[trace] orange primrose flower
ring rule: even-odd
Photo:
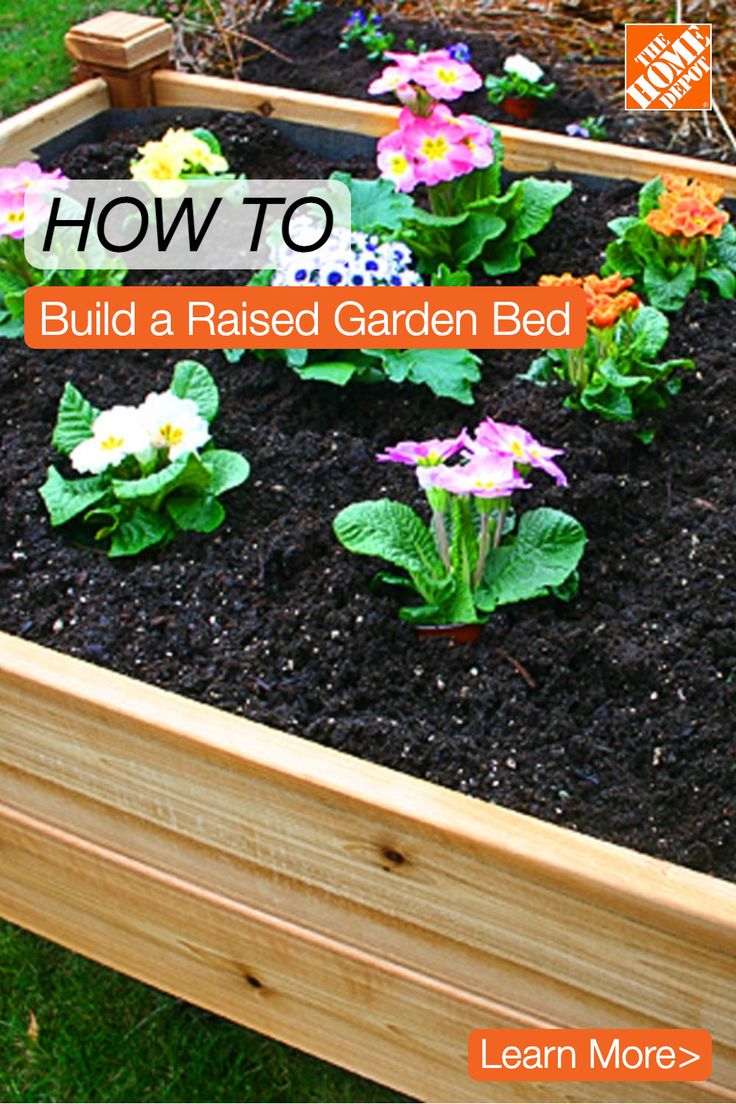
[[[544,275],[539,278],[538,282],[538,286],[546,286],[575,287],[582,286],[582,278],[574,277],[568,272],[560,276],[552,275]]]
[[[730,215],[716,206],[723,194],[723,189],[714,184],[680,177],[666,175],[661,178],[666,189],[659,197],[659,206],[648,213],[644,220],[651,229],[662,236],[691,238],[700,236],[719,237],[725,224],[729,221]]]
[[[539,286],[582,287],[585,293],[588,322],[598,328],[607,328],[614,325],[622,315],[628,311],[638,309],[641,305],[641,301],[635,293],[627,290],[634,282],[632,278],[624,278],[617,272],[604,278],[596,274],[590,274],[584,277],[574,277],[568,272],[561,276],[547,275],[541,277],[538,282]]]

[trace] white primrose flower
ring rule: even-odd
[[[531,83],[538,83],[544,74],[543,69],[536,63],[528,58],[524,55],[519,53],[506,58],[503,68],[506,73],[513,73],[525,79]]]
[[[208,424],[199,413],[196,403],[190,399],[183,399],[174,395],[170,390],[162,393],[150,393],[138,409],[140,417],[148,435],[148,443],[153,445],[156,449],[168,449],[168,458],[173,461],[185,453],[194,451],[206,444],[210,437]]]
[[[108,468],[116,466],[129,455],[144,455],[150,446],[149,436],[142,422],[138,409],[128,406],[117,405],[99,414],[92,424],[92,436],[77,445],[70,454],[70,460],[73,467],[79,473],[99,474]]]

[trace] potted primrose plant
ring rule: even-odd
[[[52,443],[63,457],[70,474],[64,474],[51,464],[40,492],[53,527],[64,527],[83,543],[105,549],[110,557],[132,557],[146,550],[165,546],[181,532],[211,533],[222,524],[226,515],[219,496],[245,482],[251,470],[247,460],[239,453],[215,447],[210,428],[219,408],[219,389],[205,366],[193,360],[178,361],[168,389],[162,392],[151,392],[139,406],[118,405],[99,411],[68,381],[60,402]]]
[[[25,161],[14,166],[0,167],[0,338],[21,338],[24,331],[25,292],[31,286],[116,286],[121,284],[127,275],[127,268],[109,269],[36,269],[25,258],[24,239],[44,223],[50,210],[49,193],[67,190],[69,181],[58,168],[45,173],[36,163]]]
[[[477,262],[491,276],[517,270],[534,251],[528,240],[540,232],[552,217],[555,207],[572,192],[570,182],[541,180],[534,177],[517,178],[504,193],[501,189],[503,147],[496,129],[479,117],[454,113],[448,103],[482,87],[481,75],[453,47],[419,54],[387,53],[391,63],[367,89],[372,96],[392,92],[403,106],[396,128],[377,142],[377,162],[383,182],[389,181],[397,193],[410,193],[425,185],[430,207],[428,211],[405,195],[393,196],[388,203],[379,190],[381,182],[360,182],[362,196],[353,195],[353,211],[373,211],[374,226],[379,217],[385,227],[390,226],[412,248],[420,271],[439,283],[465,283],[469,267]]]
[[[489,74],[485,81],[489,103],[497,104],[508,114],[521,121],[525,121],[534,115],[540,103],[550,98],[557,91],[555,82],[543,83],[544,71],[536,62],[519,53],[507,57],[503,65],[504,72],[503,77]]]
[[[604,273],[616,271],[633,278],[655,307],[668,312],[680,310],[694,288],[705,298],[715,293],[726,300],[736,297],[736,230],[730,220],[730,213],[719,205],[724,190],[716,184],[669,175],[649,181],[640,191],[638,215],[616,218],[608,225],[617,238],[607,246]]]
[[[688,358],[658,359],[669,335],[669,324],[665,315],[655,307],[644,304],[632,289],[633,279],[614,272],[604,278],[594,273],[581,278],[570,274],[541,276],[539,286],[582,287],[585,294],[587,317],[586,343],[579,349],[549,349],[536,358],[523,378],[542,385],[558,377],[571,387],[564,405],[594,412],[606,420],[631,421],[666,407],[668,400],[679,392],[682,380],[676,373],[678,369],[693,369],[694,362]],[[654,433],[653,427],[645,425],[637,434],[644,442],[652,441]]]
[[[355,503],[342,510],[334,520],[334,533],[347,550],[387,561],[393,569],[377,574],[376,581],[413,591],[420,603],[401,607],[399,617],[414,624],[419,635],[449,637],[457,642],[477,641],[483,624],[498,606],[550,595],[569,600],[577,590],[577,570],[587,539],[580,522],[562,511],[543,507],[516,515],[514,496],[531,488],[529,477],[535,469],[550,475],[560,487],[568,482],[554,458],[564,451],[544,446],[522,427],[485,419],[471,435],[465,430],[454,438],[401,442],[376,457],[381,462],[395,462],[413,467],[432,514],[429,528],[410,506],[386,498]]]

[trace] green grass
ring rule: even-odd
[[[403,1099],[387,1090],[116,973],[9,924],[0,922],[0,1101],[142,1101],[379,1102]]]
[[[0,1101],[142,1101],[385,1102],[404,1099],[384,1088],[259,1035],[100,966],[0,920]],[[63,37],[71,25],[110,8],[142,10],[144,0],[0,0],[0,116],[11,114],[70,85],[71,64],[64,54]],[[29,1027],[38,1024],[37,1038]]]
[[[72,25],[109,9],[126,10],[144,10],[144,0],[23,0],[0,0],[0,116],[6,116],[42,99],[69,85],[72,64],[64,52],[63,36]]]

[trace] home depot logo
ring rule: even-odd
[[[711,24],[694,24],[626,24],[625,29],[625,108],[631,110],[711,109]]]

